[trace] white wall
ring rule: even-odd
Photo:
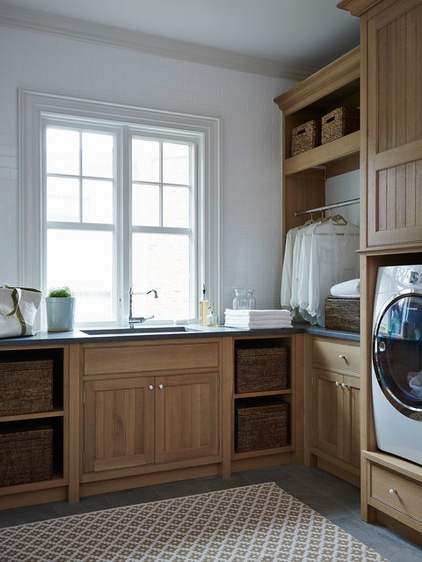
[[[272,99],[294,84],[290,81],[164,58],[147,54],[31,31],[0,26],[0,283],[19,284],[18,112],[17,105],[17,89],[21,88],[152,108],[211,116],[221,118],[222,144],[221,179],[222,221],[221,267],[222,277],[222,300],[220,310],[231,305],[234,287],[245,286],[254,288],[259,309],[278,306],[281,263],[280,245],[280,111]]]
[[[360,170],[355,171],[330,178],[326,180],[325,195],[326,203],[329,204],[336,203],[340,201],[347,201],[360,197]],[[340,214],[347,220],[359,226],[360,222],[359,215],[360,206],[359,203],[345,207],[341,207],[335,210],[331,210],[330,214]]]

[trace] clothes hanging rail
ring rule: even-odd
[[[307,210],[297,211],[294,214],[294,216],[299,216],[316,212],[322,212],[327,210],[334,209],[351,205],[356,204],[360,202],[360,198],[357,198],[345,201],[344,201],[315,208]]]

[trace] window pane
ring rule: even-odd
[[[141,296],[134,300],[133,316],[149,316],[154,315],[155,319],[169,320],[174,319],[187,319],[194,316],[189,309],[190,297],[190,279],[189,236],[135,233],[133,237],[132,262],[132,284],[134,292],[145,292],[153,288],[157,290],[159,299],[154,299],[153,295]]]
[[[68,174],[77,175],[80,171],[80,139],[79,132],[74,130],[53,128],[47,128],[46,133],[46,165],[48,174]]]
[[[164,186],[163,191],[163,227],[170,227],[189,228],[189,188],[175,187]]]
[[[51,177],[47,177],[47,221],[56,221],[79,222],[80,218],[79,179]]]
[[[163,182],[177,184],[182,184],[186,185],[190,183],[189,178],[189,157],[190,149],[189,145],[172,143],[163,143]]]
[[[113,184],[111,181],[91,180],[83,180],[83,208],[82,219],[84,222],[97,223],[102,223],[111,224],[113,220]]]
[[[132,143],[132,178],[134,181],[155,182],[160,181],[160,145],[159,141],[145,140],[137,138],[133,138]]]
[[[113,151],[114,139],[113,135],[109,134],[88,132],[84,132],[82,136],[82,164],[82,174],[85,176],[90,176],[106,178],[111,178],[113,175]]]
[[[132,190],[132,221],[135,226],[160,226],[160,192],[158,186],[140,185],[134,184]]]
[[[113,268],[113,234],[109,232],[102,232],[59,230],[48,230],[47,241],[47,288],[65,285],[69,285],[76,298],[75,322],[99,322],[116,320],[112,298]]]

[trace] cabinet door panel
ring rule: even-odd
[[[156,405],[156,462],[169,462],[218,455],[219,418],[218,373],[204,374],[178,375],[164,376],[157,378]]]
[[[153,462],[154,458],[153,426],[154,420],[154,393],[149,389],[149,385],[153,383],[153,378],[114,379],[85,382],[85,398],[84,417],[85,421],[84,462],[84,472],[92,472],[141,465]]]
[[[344,411],[345,427],[344,460],[356,468],[360,468],[361,447],[360,442],[360,379],[356,377],[344,377],[345,386],[344,393]]]
[[[401,3],[396,3],[368,21],[368,135],[367,140],[368,162],[368,245],[386,245],[420,241],[422,237],[422,187],[421,179],[422,151],[422,108],[420,101],[422,86],[422,36],[416,32],[422,25],[422,4],[420,0],[411,0]]]
[[[313,390],[314,394],[313,401],[314,406],[313,425],[313,447],[325,452],[337,458],[341,458],[343,453],[343,397],[341,389],[342,377],[330,372],[314,369],[313,376]]]

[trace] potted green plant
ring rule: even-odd
[[[73,331],[74,327],[75,303],[76,299],[74,297],[72,292],[68,286],[62,286],[64,287],[54,288],[49,291],[46,300],[47,318],[48,332],[56,332]]]

